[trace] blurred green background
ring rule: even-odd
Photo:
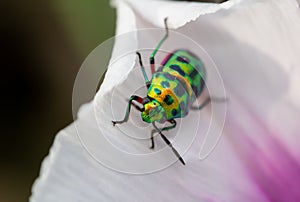
[[[31,193],[31,187],[34,181],[38,177],[41,162],[47,154],[57,132],[73,121],[72,114],[72,88],[78,70],[88,54],[103,41],[114,35],[115,23],[115,11],[110,5],[108,0],[91,0],[87,1],[79,0],[57,0],[49,1],[29,0],[25,1],[13,1],[1,2],[1,73],[1,110],[0,127],[1,134],[0,149],[0,202],[27,201]]]

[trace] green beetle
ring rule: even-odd
[[[148,91],[147,96],[143,98],[133,94],[129,99],[126,113],[124,119],[120,121],[112,121],[113,125],[120,124],[128,121],[131,105],[141,112],[142,120],[153,125],[154,129],[151,133],[151,149],[154,149],[154,141],[153,136],[155,132],[158,132],[162,138],[171,148],[182,164],[186,165],[181,156],[162,132],[163,131],[172,129],[176,127],[176,118],[183,118],[188,114],[189,109],[200,110],[212,100],[209,96],[199,107],[192,106],[196,98],[200,96],[203,91],[205,85],[206,73],[203,63],[196,55],[189,51],[182,49],[176,50],[166,56],[162,62],[160,67],[155,71],[154,62],[155,64],[155,55],[168,36],[167,18],[165,20],[165,28],[166,32],[164,36],[160,41],[150,57],[150,62],[152,77],[150,82],[148,78],[141,60],[141,55],[138,51],[137,54]],[[155,124],[155,122],[163,123],[168,122],[172,125],[162,128],[158,128]],[[133,102],[134,101],[143,105],[142,107]],[[223,99],[214,98],[214,100],[218,101]]]

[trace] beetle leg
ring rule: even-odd
[[[152,124],[157,131],[158,131],[162,138],[169,147],[171,147],[172,150],[177,157],[184,166],[185,164],[185,162],[184,161],[178,152],[173,146],[171,142],[166,138],[160,130],[155,124],[153,121]]]
[[[227,98],[221,98],[213,97],[210,97],[206,98],[204,102],[198,106],[191,106],[190,108],[193,110],[200,110],[210,103],[213,102],[219,103],[226,102],[227,100]]]
[[[120,121],[112,121],[114,127],[117,124],[121,124],[128,121],[129,116],[132,103],[132,101],[138,101],[136,102],[142,103],[143,100],[144,99],[136,95],[132,95],[129,99],[127,108],[124,119]]]
[[[151,132],[151,139],[150,137],[151,141],[151,145],[150,149],[154,149],[154,133],[161,131],[167,131],[171,129],[175,128],[177,123],[176,122],[174,119],[172,119],[167,122],[169,122],[173,125],[165,127],[162,128],[159,128],[159,130],[155,129],[154,128]]]
[[[135,103],[133,101],[132,104],[138,111],[143,112],[143,109]]]
[[[165,32],[166,30],[165,34],[156,47],[152,53],[150,57],[150,64],[152,75],[155,71],[155,56],[157,52],[163,43],[167,38],[169,33],[168,30],[167,22],[167,18],[165,18],[164,20],[165,28]]]
[[[148,78],[144,67],[142,62],[141,55],[139,52],[136,52],[137,56],[138,56],[139,62],[143,75],[147,88],[148,89],[151,83]]]

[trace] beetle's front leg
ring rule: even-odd
[[[151,141],[151,145],[150,149],[154,149],[154,133],[158,132],[159,133],[161,131],[167,131],[176,127],[177,123],[174,119],[170,119],[172,120],[167,121],[172,124],[171,126],[163,127],[164,128],[159,128],[159,130],[155,129],[154,128],[151,132],[151,139],[150,137]]]
[[[124,119],[120,121],[112,121],[114,127],[117,124],[121,124],[128,121],[129,116],[131,108],[132,102],[132,101],[136,101],[142,104],[143,100],[144,99],[136,95],[132,95],[129,99],[127,108]]]
[[[173,146],[172,144],[165,136],[161,131],[155,124],[155,122],[152,122],[152,124],[154,127],[158,132],[161,136],[162,138],[165,142],[172,150],[177,157],[184,166],[185,164],[185,162],[184,161],[178,152]]]

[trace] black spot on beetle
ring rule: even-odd
[[[171,105],[174,101],[174,100],[170,95],[166,95],[164,99],[164,101],[167,105]]]
[[[176,116],[177,114],[177,110],[175,109],[174,108],[171,112],[173,116]]]
[[[161,93],[161,90],[157,88],[154,88],[154,92],[158,95],[162,94]]]
[[[176,59],[178,61],[184,63],[189,64],[190,62],[188,58],[182,56],[178,56]]]
[[[192,89],[193,91],[195,96],[198,97],[199,93],[198,92],[197,86],[193,85],[192,84]]]
[[[199,95],[201,93],[204,88],[205,84],[205,80],[203,79],[201,79],[201,83]]]
[[[193,79],[198,73],[198,72],[195,68],[192,72],[192,73],[189,74],[189,76]]]
[[[170,65],[170,68],[178,72],[181,76],[185,76],[185,72],[179,67],[181,66],[175,65]]]
[[[162,81],[161,84],[163,88],[169,88],[170,86],[169,82],[167,81]]]
[[[196,64],[194,68],[198,71],[199,75],[200,74],[204,73],[205,75],[205,70],[202,65]]]

